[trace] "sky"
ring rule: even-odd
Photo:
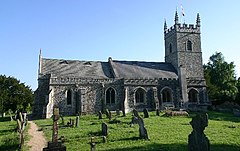
[[[195,24],[197,13],[200,13],[201,23],[201,41],[204,65],[208,62],[210,56],[216,52],[221,52],[227,62],[234,62],[237,78],[240,74],[240,61],[239,57],[240,45],[240,14],[239,12],[240,0],[212,0],[210,1],[204,0],[112,0],[32,0],[0,0],[0,75],[13,76],[32,88],[35,91],[37,87],[38,67],[39,62],[38,57],[41,48],[43,58],[50,58],[72,60],[107,61],[110,56],[113,60],[146,61],[164,62],[164,40],[163,27],[165,18],[169,28],[173,25],[175,12],[177,10],[180,17],[180,23]],[[181,16],[181,6],[182,4],[185,16]]]

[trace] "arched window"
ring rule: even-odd
[[[144,103],[145,97],[145,92],[142,88],[138,88],[136,92],[135,93],[135,99],[136,103]]]
[[[198,91],[194,90],[196,89],[191,89],[188,94],[189,102],[198,102]]]
[[[170,89],[165,88],[162,92],[162,102],[172,102],[172,94]]]
[[[67,93],[67,105],[71,105],[72,101],[72,94],[71,90],[68,90]]]
[[[170,42],[169,47],[169,52],[172,53],[172,44]]]
[[[188,51],[192,51],[192,43],[189,39],[187,42],[187,49]]]
[[[106,92],[106,103],[109,104],[115,103],[115,90],[112,88],[108,88]]]

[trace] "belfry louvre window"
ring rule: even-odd
[[[135,93],[135,97],[136,103],[144,103],[145,95],[145,91],[141,88],[139,88]]]
[[[188,51],[192,51],[192,43],[189,39],[187,42],[187,49]]]
[[[111,104],[115,103],[115,90],[112,88],[108,88],[106,92],[106,102],[107,104]]]
[[[67,105],[71,105],[72,101],[72,94],[71,90],[68,90],[67,93]]]

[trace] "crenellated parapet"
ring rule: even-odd
[[[199,12],[197,15],[196,22],[195,26],[194,24],[188,24],[182,23],[184,24],[179,23],[178,19],[178,15],[176,11],[175,16],[175,24],[168,29],[167,28],[166,19],[164,22],[164,36],[167,37],[168,35],[172,35],[174,33],[178,32],[185,33],[183,32],[191,33],[195,33],[200,34],[200,19]]]
[[[177,23],[179,24],[176,24],[172,26],[168,29],[165,30],[164,33],[165,36],[171,35],[172,33],[179,32],[187,32],[196,33],[200,34],[200,26],[192,24],[183,24]]]

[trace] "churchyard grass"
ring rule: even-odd
[[[16,121],[12,121],[11,122],[10,117],[0,117],[0,150],[3,151],[9,151],[18,150],[19,140],[19,135],[15,130],[17,126],[17,125]]]
[[[117,117],[114,123],[115,115],[114,113],[111,123],[104,114],[102,119],[98,120],[98,116],[94,115],[89,115],[81,116],[79,126],[78,128],[63,127],[61,124],[61,119],[59,119],[59,137],[64,135],[66,147],[68,151],[86,151],[90,150],[90,144],[91,137],[95,137],[93,139],[96,143],[96,150],[117,151],[125,151],[129,150],[134,151],[144,150],[157,151],[155,150],[164,151],[183,151],[187,150],[188,136],[191,132],[192,128],[190,124],[191,118],[195,114],[190,114],[190,117],[170,117],[156,116],[154,112],[150,112],[150,117],[144,119],[145,126],[148,132],[150,140],[139,139],[139,125],[130,126],[131,119],[132,115],[128,113],[126,117]],[[227,113],[209,112],[209,121],[208,126],[204,131],[210,142],[210,147],[211,151],[239,151],[240,145],[240,118]],[[43,130],[46,135],[48,140],[51,140],[52,132],[52,119],[46,119],[44,120],[36,120],[37,125]],[[107,137],[107,142],[103,144],[101,134],[101,126],[102,122],[107,122],[109,133]],[[71,117],[74,121],[77,117],[72,116],[70,117],[64,117],[65,126]],[[143,112],[139,114],[143,117]]]

